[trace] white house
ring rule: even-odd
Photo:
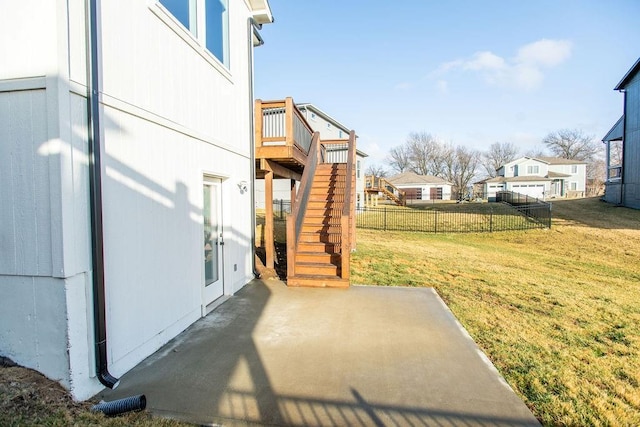
[[[314,105],[309,103],[303,104],[296,104],[296,106],[313,131],[319,132],[321,141],[326,141],[345,140],[345,144],[341,146],[340,144],[332,144],[328,150],[329,161],[345,161],[347,153],[347,141],[350,129]],[[365,179],[364,175],[365,159],[368,155],[360,150],[356,149],[356,209],[364,204]],[[290,200],[291,194],[290,188],[291,188],[290,180],[286,179],[275,179],[273,184],[274,200]],[[264,183],[261,179],[256,182],[256,207],[260,208],[264,208],[265,199],[264,192]]]
[[[88,398],[105,386],[113,387],[121,376],[253,278],[253,141],[252,48],[262,42],[257,27],[272,20],[268,0],[162,1],[96,0],[29,0],[4,3],[0,19],[0,42],[0,280],[0,354],[60,382],[78,399]]]
[[[385,179],[390,183],[394,185],[395,187],[404,191],[407,200],[451,200],[452,192],[452,184],[443,178],[430,175],[420,175],[413,172],[404,172]]]
[[[497,171],[498,176],[483,181],[485,198],[494,199],[498,191],[511,191],[539,199],[544,199],[560,197],[584,197],[586,189],[586,162],[552,157],[544,157],[534,158],[525,156],[501,166]]]

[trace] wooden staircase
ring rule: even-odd
[[[404,191],[396,187],[388,181],[381,177],[367,176],[365,178],[366,186],[365,191],[368,193],[381,193],[389,200],[400,206],[406,206],[406,196]]]
[[[342,253],[349,257],[350,247],[342,251],[342,218],[345,196],[347,177],[347,165],[343,163],[322,163],[317,166],[313,179],[308,202],[300,231],[300,235],[295,255],[287,253],[294,258],[288,260],[289,270],[293,270],[294,274],[288,276],[287,281],[288,286],[326,287],[349,287],[349,278],[342,275]],[[355,179],[352,175],[352,189],[355,184]]]

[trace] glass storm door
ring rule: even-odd
[[[223,295],[223,283],[222,272],[223,248],[224,242],[222,237],[221,216],[221,181],[217,179],[208,179],[204,182],[203,189],[204,202],[203,207],[204,245],[204,278],[203,305],[205,306]]]

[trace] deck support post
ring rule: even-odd
[[[274,231],[273,199],[273,177],[274,175],[272,171],[267,171],[265,174],[265,254],[266,252],[265,267],[269,269],[274,269],[274,254],[275,250]]]

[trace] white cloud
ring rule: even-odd
[[[555,40],[543,39],[523,46],[519,49],[516,58],[516,62],[533,66],[534,67],[553,67],[559,65],[571,56],[572,42],[565,40]]]
[[[473,55],[472,59],[463,63],[463,68],[471,70],[501,70],[505,68],[506,64],[504,59],[488,51],[484,51],[482,52],[478,52]]]
[[[519,48],[514,59],[508,60],[490,51],[483,51],[477,52],[467,59],[460,59],[441,64],[434,74],[441,75],[456,69],[460,69],[479,73],[488,84],[518,88],[524,90],[532,90],[540,87],[544,79],[543,69],[555,67],[566,61],[571,56],[572,42],[565,40],[558,40],[542,39]]]

